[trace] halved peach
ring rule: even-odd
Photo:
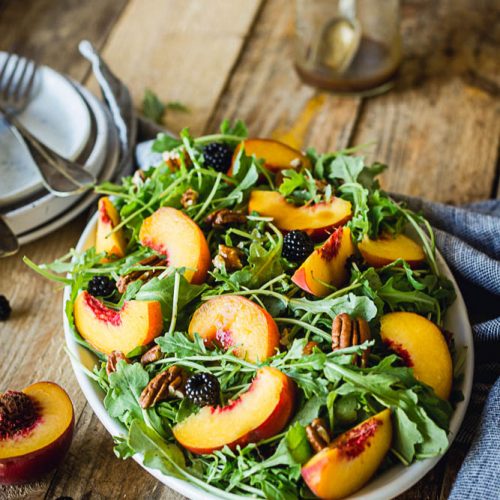
[[[277,172],[281,170],[288,169],[311,168],[311,163],[309,158],[297,150],[281,142],[275,140],[269,139],[253,138],[255,139],[248,139],[240,143],[236,149],[233,156],[233,164],[237,157],[239,152],[243,147],[247,156],[254,156],[258,159],[263,159],[265,167],[272,172]],[[232,165],[227,174],[231,175],[233,167]]]
[[[354,254],[354,248],[349,227],[345,226],[337,229],[335,231],[322,246],[314,250],[295,272],[292,277],[292,281],[303,290],[318,297],[324,297],[333,291],[326,285],[332,285],[338,288],[348,279],[348,271],[346,266],[348,258]]]
[[[61,462],[69,448],[72,440],[74,424],[74,414],[72,402],[64,390],[56,384],[51,382],[38,382],[26,388],[22,391],[28,398],[28,403],[34,412],[33,418],[27,426],[18,430],[11,435],[0,436],[0,484],[15,484],[34,480],[55,467]]]
[[[122,229],[112,232],[115,227],[120,223],[120,217],[118,212],[111,201],[108,197],[101,197],[98,202],[98,214],[95,246],[97,253],[106,252],[109,258],[114,257],[121,258],[125,256],[126,248],[125,238]],[[110,260],[107,257],[104,261]]]
[[[143,221],[140,231],[139,238],[142,245],[149,247],[158,253],[166,256],[168,265],[178,268],[186,268],[184,276],[191,283],[199,284],[205,281],[211,261],[207,240],[198,225],[189,217],[179,210],[169,207],[162,207],[157,210],[149,217]]]
[[[160,301],[141,301],[133,300],[125,302],[121,310],[114,310],[105,305],[86,291],[81,291],[74,303],[74,318],[76,328],[82,337],[97,350],[108,355],[113,351],[120,351],[126,354],[138,346],[147,345],[162,332],[163,322]]]
[[[261,216],[273,217],[274,222],[279,229],[287,231],[294,230],[303,230],[316,239],[321,239],[327,236],[336,227],[342,225],[350,219],[352,214],[351,203],[340,198],[334,197],[328,202],[322,202],[312,205],[296,206],[286,201],[285,197],[275,191],[269,191],[253,190],[250,195],[248,212],[257,211]]]
[[[204,407],[197,413],[191,415],[171,429],[176,439],[183,447],[196,454],[206,454],[222,448],[226,445],[233,449],[238,445],[243,446],[251,442],[256,442],[273,436],[281,431],[289,421],[294,407],[295,387],[291,379],[275,368],[269,367],[260,368],[248,391],[225,407],[216,407],[208,406]]]
[[[380,333],[382,341],[388,345],[390,349],[400,356],[407,366],[412,367],[415,378],[433,388],[437,396],[443,399],[448,399],[451,391],[453,374],[452,359],[445,339],[439,328],[432,322],[424,317],[412,312],[394,312],[382,316]]]
[[[387,409],[369,418],[350,430],[342,434],[329,445],[311,458],[302,468],[302,477],[312,492],[320,498],[327,499],[339,499],[351,494],[359,489],[369,480],[379,467],[390,448],[392,439],[392,426],[390,409]]]
[[[248,359],[253,362],[262,361],[275,354],[280,341],[279,329],[270,314],[260,306],[243,297],[226,295],[213,298],[209,300],[196,310],[189,325],[189,334],[193,337],[197,332],[207,345],[215,343],[223,348],[234,347],[233,352],[236,356]]]
[[[402,234],[397,235],[393,237],[390,235],[386,234],[373,241],[366,236],[358,245],[358,249],[365,260],[369,265],[376,267],[382,267],[400,258],[405,260],[411,267],[417,267],[425,261],[425,255],[421,246],[410,238]]]

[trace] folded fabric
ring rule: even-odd
[[[468,307],[471,318],[484,318],[478,322],[472,322],[476,354],[474,384],[469,408],[457,440],[466,443],[473,441],[457,477],[449,498],[453,500],[480,500],[500,498],[500,358],[498,354],[500,350],[500,200],[490,200],[459,207],[455,207],[404,196],[396,196],[398,200],[405,201],[412,210],[421,211],[434,227],[437,246],[458,279]],[[477,426],[481,409],[483,413]],[[468,292],[473,287],[473,294]],[[474,298],[479,293],[480,299]]]

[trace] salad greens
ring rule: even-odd
[[[120,185],[105,182],[96,188],[96,193],[112,196],[122,221],[113,230],[125,229],[128,243],[126,257],[105,263],[93,247],[82,253],[74,251],[52,263],[38,266],[25,258],[27,264],[46,277],[71,288],[66,314],[78,342],[92,349],[76,330],[73,319],[73,302],[94,276],[103,275],[116,280],[132,271],[153,269],[139,262],[154,252],[139,245],[138,236],[142,221],[162,205],[180,209],[198,223],[204,232],[213,258],[220,244],[237,248],[242,256],[243,268],[231,271],[222,266],[211,268],[206,284],[190,284],[183,276],[184,269],[163,268],[162,274],[146,282],[134,281],[123,295],[117,292],[104,303],[117,309],[128,299],[160,301],[165,333],[156,339],[163,357],[147,365],[119,361],[116,372],[106,375],[104,355],[89,374],[105,392],[104,404],[110,415],[123,423],[128,433],[116,437],[115,454],[123,459],[142,452],[145,465],[188,481],[220,498],[235,498],[240,495],[274,499],[311,498],[299,472],[313,452],[307,440],[305,428],[317,416],[325,418],[335,436],[385,408],[392,409],[394,432],[393,446],[384,466],[400,461],[405,464],[444,453],[448,445],[447,430],[452,410],[451,404],[437,397],[431,388],[413,378],[413,371],[379,341],[379,317],[390,311],[412,311],[425,316],[441,326],[447,309],[456,297],[452,284],[438,272],[432,230],[424,218],[397,202],[381,189],[376,177],[387,167],[381,164],[365,165],[363,157],[351,155],[349,150],[321,155],[311,148],[306,152],[313,168],[283,170],[280,184],[274,173],[266,169],[263,161],[246,155],[241,147],[233,162],[231,175],[213,170],[204,158],[203,146],[217,141],[234,148],[248,135],[244,124],[223,122],[219,133],[194,139],[185,129],[178,140],[160,133],[152,148],[163,153],[166,161],[145,171],[143,176],[125,177]],[[261,189],[278,190],[289,202],[299,205],[323,202],[336,196],[352,202],[353,216],[348,222],[354,242],[384,234],[395,235],[410,229],[419,240],[426,254],[426,265],[414,270],[401,259],[376,270],[357,257],[349,261],[350,280],[342,289],[333,288],[327,297],[316,298],[303,293],[290,279],[297,265],[282,257],[283,235],[270,218],[251,213],[244,222],[221,229],[206,224],[206,216],[220,209],[246,210],[249,194],[257,186]],[[226,447],[211,454],[195,455],[181,448],[173,438],[171,428],[198,409],[187,399],[170,399],[143,410],[138,397],[153,376],[175,364],[191,372],[210,372],[219,379],[223,405],[247,390],[260,367],[268,365],[279,369],[294,381],[298,389],[298,404],[290,424],[279,435],[232,450]],[[191,338],[186,333],[192,313],[205,301],[224,294],[245,296],[268,310],[280,329],[283,350],[259,364],[235,356],[231,349],[207,348],[200,337]],[[331,351],[332,321],[339,312],[368,320],[374,339],[339,351]],[[370,347],[369,364],[363,368],[354,366],[351,359]],[[199,193],[196,202],[186,208],[181,205],[181,198],[189,188]],[[127,355],[135,362],[145,349],[136,349]],[[309,340],[316,343],[310,355],[303,352]]]

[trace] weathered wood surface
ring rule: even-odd
[[[188,124],[195,133],[213,130],[223,117],[245,119],[252,134],[275,136],[299,147],[310,145],[322,151],[376,140],[366,154],[392,166],[383,180],[386,188],[450,202],[463,202],[500,194],[497,169],[499,132],[499,13],[494,0],[411,0],[403,3],[403,30],[408,55],[397,88],[389,94],[368,100],[335,97],[301,84],[292,67],[293,18],[289,0],[223,0],[215,2],[196,0],[89,0],[82,2],[75,0],[0,0],[0,50],[13,49],[37,54],[41,61],[84,82],[89,66],[77,55],[76,46],[80,38],[88,38],[101,48],[112,68],[129,84],[138,106],[146,86],[166,100],[179,100],[190,106],[191,114],[170,114],[167,125],[176,131]],[[163,486],[132,461],[122,462],[112,454],[112,441],[83,398],[64,353],[61,314],[61,291],[33,274],[20,262],[23,254],[38,262],[51,261],[75,244],[87,217],[83,217],[54,234],[24,247],[20,255],[0,262],[0,291],[10,298],[15,311],[10,321],[0,325],[0,390],[23,387],[36,380],[49,379],[62,384],[72,397],[76,412],[76,435],[67,459],[59,469],[34,485],[23,488],[0,488],[0,498],[54,499],[64,495],[75,499],[156,498],[174,499],[182,497]],[[429,474],[400,499],[446,499],[465,451],[455,446]]]

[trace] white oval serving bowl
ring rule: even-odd
[[[451,444],[458,432],[464,417],[470,398],[473,378],[474,356],[473,337],[464,301],[454,277],[442,257],[438,254],[438,263],[440,270],[454,285],[457,295],[457,299],[448,311],[445,322],[445,328],[454,333],[455,345],[458,351],[466,347],[466,356],[463,381],[456,387],[462,390],[464,399],[457,404],[450,423],[449,443]],[[127,432],[123,425],[109,416],[103,404],[104,393],[93,380],[86,376],[81,364],[91,371],[96,362],[96,356],[76,342],[64,313],[64,305],[69,298],[69,288],[66,287],[63,300],[63,314],[65,338],[68,348],[71,353],[71,363],[78,382],[88,402],[98,418],[112,436],[123,435]],[[378,475],[360,490],[348,498],[352,500],[384,500],[392,498],[409,489],[437,464],[441,457],[434,457],[413,464],[409,466],[397,465]],[[142,463],[142,454],[132,457],[146,470],[165,485],[193,500],[218,500],[217,496],[211,494],[185,481],[165,475],[157,470],[145,467]],[[75,249],[80,252],[94,245],[97,214],[95,214],[84,230]],[[234,498],[245,498],[234,495]]]

